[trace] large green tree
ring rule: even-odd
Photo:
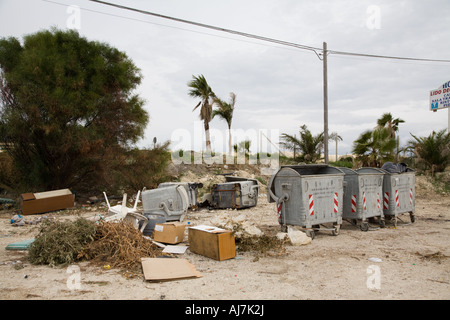
[[[68,187],[92,186],[98,184],[104,176],[108,175],[117,158],[125,152],[143,136],[143,132],[148,120],[148,114],[143,108],[144,102],[134,91],[140,83],[142,77],[140,71],[126,54],[107,44],[88,40],[72,30],[66,31],[51,29],[24,36],[22,43],[14,37],[0,39],[0,142],[13,159],[15,165],[23,176],[23,181],[28,190],[49,189]]]

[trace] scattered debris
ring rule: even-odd
[[[75,207],[74,206],[75,195],[68,189],[62,189],[58,190],[34,193],[25,193],[21,194],[22,212],[25,215],[42,213],[59,210]]]
[[[420,256],[422,260],[433,260],[438,262],[439,263],[440,263],[445,259],[450,257],[445,255],[442,252],[438,251],[436,252],[431,253],[423,254],[425,253],[415,252],[417,253],[415,254]]]
[[[188,228],[188,235],[190,251],[219,261],[230,259],[235,257],[236,254],[235,237],[232,231],[212,226],[201,225]]]
[[[169,244],[176,244],[182,242],[184,238],[185,232],[185,224],[175,221],[174,222],[170,222],[155,224],[153,235],[153,239],[156,241]]]
[[[305,245],[311,243],[312,239],[312,238],[308,236],[304,231],[299,230],[292,226],[288,226],[288,230],[287,235],[292,245]]]
[[[124,269],[135,272],[141,272],[141,257],[154,257],[163,255],[160,249],[153,242],[148,240],[138,229],[134,228],[132,224],[108,222],[102,222],[96,226],[96,232],[93,241],[89,243],[81,249],[77,257],[84,259],[91,260],[92,263],[98,263],[102,265],[108,264],[114,268]]]
[[[161,281],[176,280],[194,278],[202,277],[201,273],[196,270],[194,265],[190,263],[185,259],[175,258],[171,259],[159,258],[142,258],[141,262],[145,280],[152,281]]]
[[[34,241],[35,240],[34,238],[26,240],[8,244],[5,249],[8,250],[28,250],[30,246]]]
[[[53,216],[42,216],[37,218],[33,220],[26,219],[22,216],[20,214],[16,214],[11,217],[11,224],[13,224],[15,226],[23,226],[28,224],[33,225],[35,225],[41,222],[46,219],[55,219],[55,217]]]

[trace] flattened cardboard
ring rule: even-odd
[[[166,245],[162,252],[165,253],[180,254],[184,254],[186,251],[188,247],[189,246],[175,245]]]
[[[65,209],[68,208],[74,207],[75,195],[71,193],[70,189],[60,189],[51,191],[35,193],[27,193],[21,194],[22,210],[22,214],[25,215],[36,214]]]
[[[190,263],[185,259],[176,258],[141,258],[141,262],[145,280],[152,281],[164,281],[185,279],[202,277],[202,274],[195,269],[195,266]]]
[[[232,231],[204,225],[200,226],[189,228],[189,248],[191,252],[199,254],[220,261],[233,258],[236,256],[235,242],[235,238]]]
[[[176,244],[182,242],[184,238],[185,229],[185,225],[179,222],[168,222],[164,223],[155,224],[153,235],[153,239],[159,242],[171,244]]]

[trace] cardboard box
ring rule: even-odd
[[[176,244],[182,242],[184,238],[185,230],[185,225],[179,222],[168,222],[164,223],[155,224],[153,235],[153,239],[159,242],[171,244]]]
[[[201,225],[202,226],[190,227],[188,231],[190,251],[219,261],[234,258],[236,254],[235,241],[235,237],[230,230],[221,229],[216,227]]]
[[[185,259],[177,258],[179,259],[153,258],[141,258],[141,262],[145,280],[152,281],[162,281],[177,280],[195,278],[202,277],[202,274],[196,270],[195,266],[190,263]]]
[[[21,194],[22,210],[23,215],[37,214],[42,213],[74,207],[75,195],[68,189],[63,189],[57,190],[35,193],[27,193]]]

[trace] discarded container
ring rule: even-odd
[[[183,221],[189,205],[189,200],[188,195],[184,186],[180,184],[176,184],[162,188],[158,188],[149,190],[144,190],[142,193],[142,201],[144,216],[151,215],[164,216],[165,221]]]
[[[190,227],[188,230],[189,248],[191,252],[198,254],[220,261],[230,259],[236,257],[235,237],[232,231],[230,230],[223,229],[212,226],[200,225],[201,226]]]
[[[31,245],[34,241],[35,239],[34,238],[9,244],[4,248],[7,250],[28,250]]]
[[[257,180],[231,176],[227,176],[225,183],[214,184],[211,189],[211,203],[212,207],[219,209],[231,208],[238,209],[252,207],[257,205],[259,186]]]
[[[333,227],[331,228],[324,226],[326,230],[331,230],[333,235],[338,235],[342,222],[343,200],[343,189],[344,175],[343,171],[338,168],[325,165],[299,165],[295,166],[282,166],[275,174],[271,176],[268,186],[268,194],[269,202],[275,202],[278,214],[278,219],[282,229],[286,229],[286,225],[295,225],[306,229],[306,233],[314,239],[314,231],[320,230],[320,225],[332,223]]]
[[[68,189],[62,189],[58,190],[34,193],[25,193],[21,194],[22,210],[22,214],[27,215],[32,214],[36,214],[59,210],[65,209],[69,208],[74,207],[74,201],[75,195]]]
[[[158,185],[158,188],[162,188],[177,185],[181,185],[185,188],[188,195],[189,201],[189,208],[194,210],[198,208],[198,189],[203,187],[203,183],[189,182],[165,182]]]
[[[142,232],[145,236],[153,237],[154,232],[156,224],[161,224],[166,222],[165,216],[163,215],[157,215],[153,214],[149,213],[151,214],[144,214],[144,215],[147,219],[147,223]],[[143,226],[143,222],[139,222],[139,228],[140,230]]]
[[[153,239],[156,241],[169,244],[176,244],[181,242],[184,240],[185,230],[185,224],[178,222],[169,222],[165,223],[156,223],[154,230]]]
[[[345,173],[344,180],[343,219],[348,220],[355,225],[360,221],[360,229],[363,231],[369,231],[369,224],[368,219],[378,217],[380,228],[385,226],[382,204],[382,194],[384,171],[377,168],[369,168],[371,167],[357,169],[356,171],[348,168],[341,167],[340,169]]]
[[[415,170],[401,166],[401,170],[397,170],[398,167],[394,166],[390,163],[385,163],[387,164],[381,168],[385,171],[383,183],[383,212],[386,220],[391,220],[396,227],[399,214],[409,213],[410,217],[411,223],[415,223],[415,218],[414,214],[415,210]]]

